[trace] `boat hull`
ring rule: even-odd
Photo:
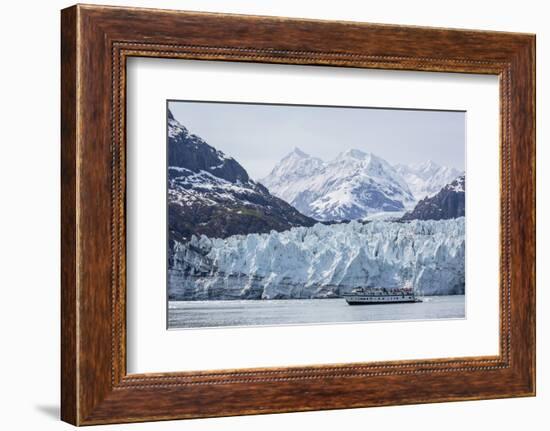
[[[396,297],[394,296],[370,296],[348,295],[344,295],[346,302],[350,305],[366,305],[389,304],[410,303],[414,303],[421,302],[421,300],[413,296]]]

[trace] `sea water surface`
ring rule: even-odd
[[[303,324],[343,323],[373,321],[452,319],[465,318],[465,296],[461,295],[424,297],[420,303],[354,305],[349,306],[343,298],[291,300],[219,300],[197,301],[168,301],[168,329],[224,327],[264,326]]]

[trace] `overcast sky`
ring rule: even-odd
[[[378,155],[392,164],[402,163],[411,164],[432,160],[439,164],[463,170],[465,162],[465,112],[379,109],[373,108],[319,107],[293,105],[266,105],[231,103],[187,102],[169,101],[169,107],[175,118],[193,133],[200,136],[210,145],[236,159],[247,171],[252,178],[257,180],[267,176],[275,164],[296,147],[309,154],[328,161],[347,149],[357,149]]]

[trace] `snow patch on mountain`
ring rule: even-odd
[[[196,202],[200,201],[205,205],[217,205],[221,201],[230,201],[234,202],[241,201],[241,203],[253,205],[258,191],[253,188],[253,183],[247,184],[233,183],[215,176],[208,172],[202,170],[196,173],[189,171],[184,168],[175,169],[174,167],[169,167],[169,170],[178,172],[182,174],[171,179],[168,191],[168,198],[170,203],[189,206]]]
[[[193,236],[188,243],[175,243],[173,264],[169,270],[169,298],[177,300],[231,299],[281,299],[338,297],[356,287],[401,287],[410,284],[418,294],[433,295],[464,294],[465,223],[463,218],[437,221],[414,221],[406,223],[379,221],[364,223],[356,221],[331,225],[317,224],[311,227],[298,227],[282,232],[273,231],[267,234],[236,235],[223,239]]]

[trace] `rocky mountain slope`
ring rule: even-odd
[[[207,235],[211,237],[225,238],[231,235],[287,230],[296,226],[310,226],[314,224],[314,220],[302,214],[286,202],[274,196],[262,185],[252,180],[244,169],[236,160],[211,146],[198,136],[192,134],[168,112],[168,218],[171,246],[177,241],[182,242],[189,240],[192,235]]]
[[[293,228],[287,231],[262,234],[238,235],[223,239],[193,236],[187,244],[176,243],[173,266],[169,271],[169,298],[173,300],[322,298],[340,296],[356,287],[393,287],[412,286],[417,293],[427,295],[464,294],[464,256],[465,250],[464,217],[451,220],[431,221],[414,221],[406,223],[380,221],[365,223],[355,221],[328,226],[320,223],[310,227]]]
[[[390,164],[376,155],[358,150],[349,150],[340,154],[333,160],[326,162],[311,156],[296,148],[278,163],[269,175],[260,181],[275,195],[288,202],[305,215],[321,221],[336,221],[362,219],[373,213],[403,211],[407,206],[414,202],[414,198],[406,182]]]
[[[402,221],[417,220],[439,220],[456,218],[465,216],[465,176],[462,175],[442,188],[438,193],[431,197],[427,197],[417,203],[414,209],[404,215],[401,219]]]

